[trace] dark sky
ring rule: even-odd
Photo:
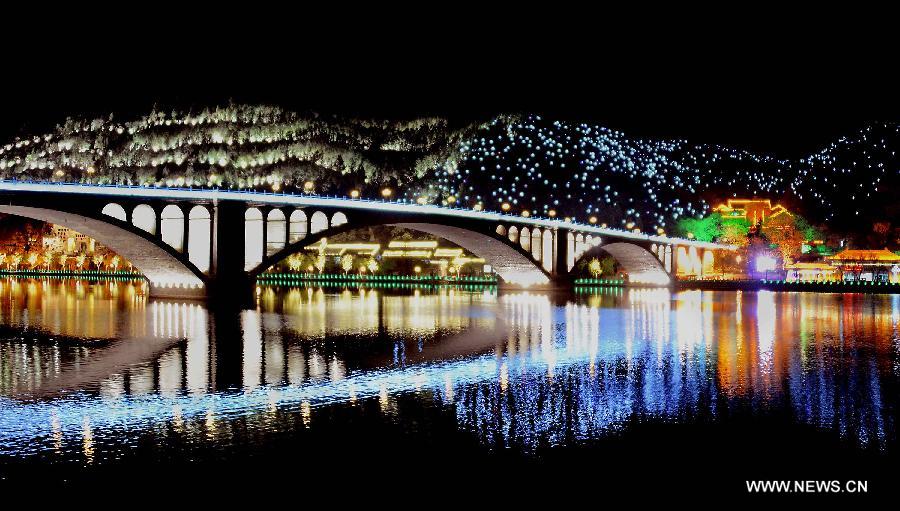
[[[254,44],[242,45],[240,39],[206,39],[166,44],[154,39],[141,43],[80,47],[81,42],[40,40],[7,65],[0,92],[0,138],[6,141],[17,134],[46,132],[68,115],[101,115],[113,111],[122,119],[142,114],[156,104],[183,108],[219,104],[229,101],[274,103],[289,109],[371,117],[411,117],[419,115],[444,115],[463,123],[505,112],[533,112],[564,119],[596,122],[635,136],[682,138],[697,142],[721,143],[789,157],[802,156],[871,121],[900,121],[897,80],[891,74],[890,43],[864,41],[865,51],[840,43],[786,45],[783,41],[746,39],[732,46],[710,36],[697,36],[686,42],[667,40],[616,45],[589,35],[573,39],[477,37],[477,32],[465,40],[420,40],[383,33],[366,40],[298,39],[292,34],[259,41],[259,33],[247,36]]]

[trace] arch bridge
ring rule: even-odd
[[[603,251],[615,258],[628,274],[631,283],[665,285],[681,275],[701,276],[710,270],[717,251],[735,249],[731,246],[640,233],[545,218],[522,217],[497,213],[398,202],[214,189],[185,189],[7,181],[0,182],[0,212],[31,218],[69,227],[101,242],[130,261],[149,280],[151,296],[206,297],[249,290],[256,276],[287,256],[328,237],[351,230],[380,225],[404,227],[443,238],[484,259],[507,285],[524,286],[545,286],[569,283],[571,271],[581,259]]]

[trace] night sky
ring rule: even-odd
[[[642,35],[639,46],[632,31],[617,40],[611,26],[598,26],[566,16],[565,36],[554,37],[532,25],[497,26],[472,20],[462,27],[449,18],[450,32],[432,24],[421,32],[398,30],[396,25],[341,26],[339,42],[332,21],[290,33],[264,27],[237,37],[224,37],[227,25],[214,36],[199,31],[156,28],[143,32],[132,25],[109,37],[76,35],[19,39],[9,52],[0,100],[0,139],[45,132],[68,116],[116,114],[120,118],[136,117],[157,105],[182,109],[236,102],[276,104],[290,110],[368,117],[445,116],[462,123],[503,113],[536,113],[552,118],[589,121],[626,132],[631,137],[680,138],[693,142],[728,145],[783,157],[802,157],[872,121],[900,121],[897,81],[890,69],[893,40],[873,27],[863,39],[825,40],[788,25],[783,33],[724,25],[704,34],[687,25],[655,30],[656,40]],[[184,33],[195,34],[188,40],[176,40]],[[152,36],[162,30],[167,37]],[[825,35],[835,31],[823,26]]]

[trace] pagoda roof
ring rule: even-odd
[[[828,260],[835,261],[862,261],[873,262],[896,263],[900,263],[900,256],[886,249],[869,250],[859,249],[847,249],[837,254],[827,257]]]

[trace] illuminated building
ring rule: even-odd
[[[839,280],[839,269],[833,265],[826,262],[796,262],[798,263],[787,264],[783,267],[786,271],[786,280],[789,282],[807,282],[830,281]]]
[[[750,222],[752,227],[768,219],[774,218],[784,214],[791,216],[791,214],[787,209],[780,205],[772,206],[770,199],[728,199],[725,203],[714,207],[713,211],[722,214],[723,220],[732,219],[745,219]]]
[[[875,282],[885,282],[900,283],[900,256],[886,249],[872,250],[849,249],[825,258],[841,270],[844,280],[853,280]]]

